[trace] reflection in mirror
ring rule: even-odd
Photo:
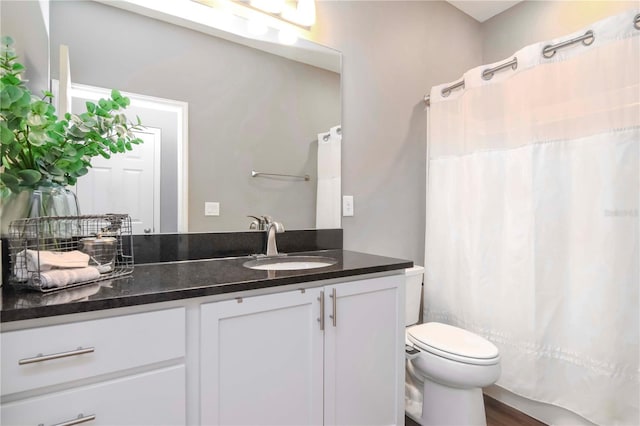
[[[190,232],[248,231],[251,220],[246,215],[270,215],[284,224],[287,229],[316,229],[318,134],[340,125],[340,74],[332,70],[285,58],[203,33],[96,2],[78,1],[53,1],[50,5],[50,42],[52,54],[52,78],[58,78],[58,45],[69,45],[72,82],[77,84],[118,89],[124,92],[182,102],[188,105],[188,206],[175,214],[162,211],[160,223],[154,230],[161,232],[175,232],[178,228],[177,219],[161,219],[185,214]],[[165,164],[172,161],[176,177],[177,160],[163,137],[161,147],[160,209],[178,210],[177,203],[162,203],[163,189],[170,186],[164,175],[171,167]],[[279,177],[251,177],[252,170],[276,174],[311,175],[309,181]],[[330,49],[315,47],[325,58],[333,56],[335,63],[330,68],[339,70],[340,54]],[[205,216],[206,202],[219,203],[219,216]],[[139,114],[145,125],[145,116]]]

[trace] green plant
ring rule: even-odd
[[[32,95],[21,76],[26,68],[19,62],[12,46],[13,40],[9,37],[2,37],[0,50],[0,194],[17,193],[25,189],[34,189],[40,186],[63,185],[74,185],[78,178],[88,173],[92,158],[98,155],[108,159],[113,154],[132,150],[132,145],[142,143],[141,139],[136,138],[133,131],[141,128],[140,118],[136,124],[129,122],[123,111],[131,101],[116,90],[112,90],[110,99],[100,99],[97,104],[90,102],[85,103],[87,111],[81,114],[65,114],[61,120],[56,115],[55,109],[50,102],[53,95],[45,90],[41,98]]]

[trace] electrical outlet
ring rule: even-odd
[[[348,195],[344,195],[343,198],[343,216],[347,217],[348,216],[354,216],[354,200],[353,196]]]
[[[204,211],[205,216],[219,216],[220,214],[220,203],[218,202],[205,202],[205,213]]]

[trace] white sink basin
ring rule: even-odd
[[[338,262],[335,259],[321,256],[277,256],[279,257],[265,258],[261,258],[245,262],[243,266],[251,269],[260,270],[300,270],[321,268],[333,265]]]

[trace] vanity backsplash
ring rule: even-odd
[[[249,232],[195,233],[142,235],[133,235],[134,263],[139,264],[204,259],[251,255],[261,253],[266,236],[264,232],[247,231]],[[343,229],[323,229],[321,230],[293,230],[278,234],[278,247],[280,252],[284,253],[336,249],[343,249]]]

